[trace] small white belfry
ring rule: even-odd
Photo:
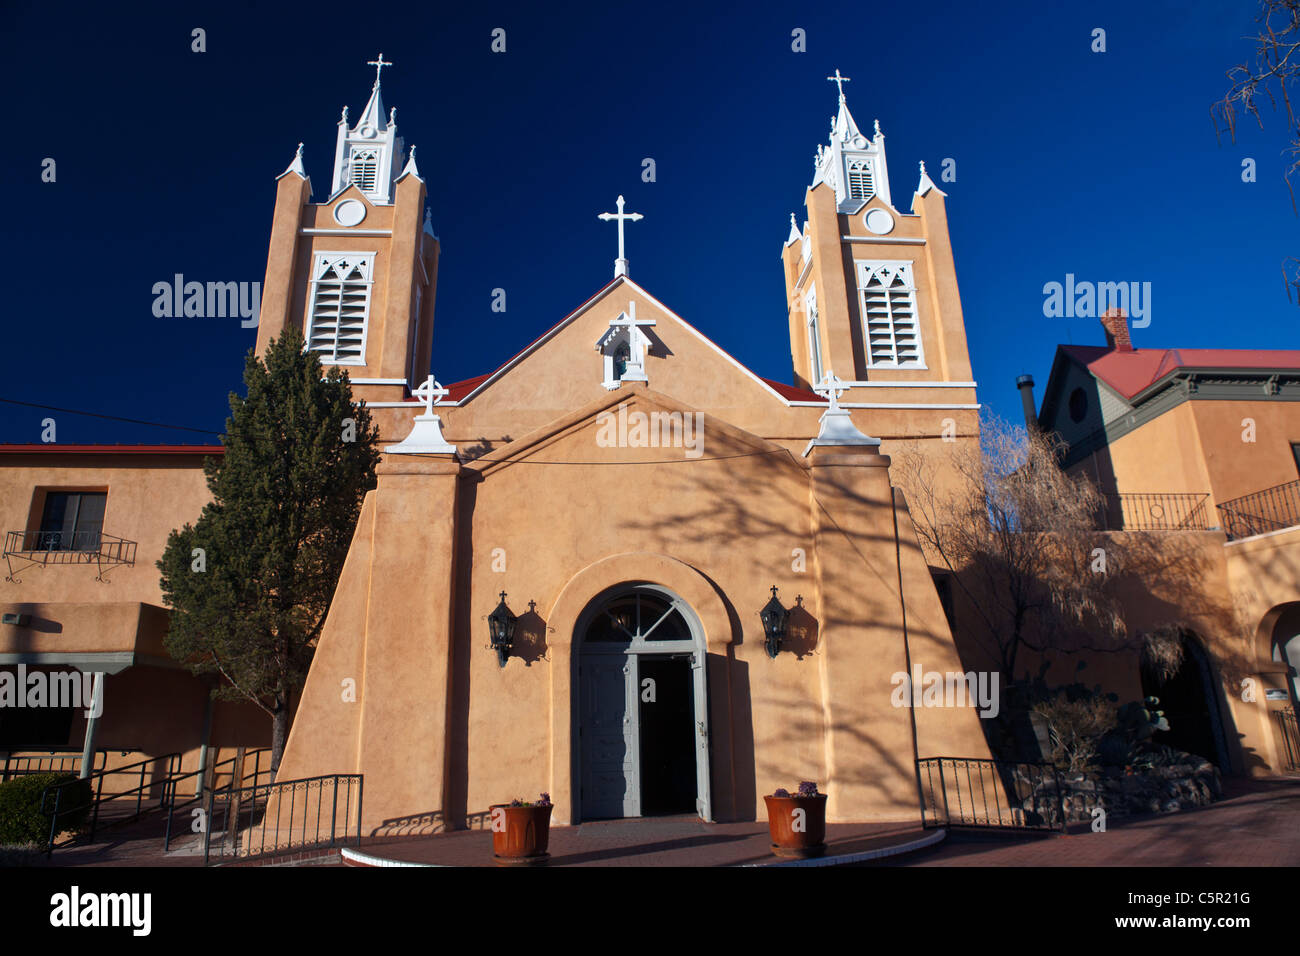
[[[629,276],[628,261],[625,255],[624,221],[638,221],[643,218],[643,214],[633,213],[624,213],[625,200],[623,196],[619,195],[616,203],[617,213],[602,213],[597,216],[603,221],[616,221],[618,228],[618,257],[615,263],[614,277]]]
[[[636,301],[629,301],[628,309],[610,322],[609,328],[596,343],[595,349],[604,355],[604,379],[602,383],[607,390],[618,388],[624,381],[648,382],[645,367],[646,354],[652,342],[641,328],[657,324],[651,319],[636,319]]]
[[[878,446],[882,443],[879,439],[870,437],[859,430],[853,422],[848,411],[839,406],[838,397],[847,388],[833,372],[828,372],[821,382],[813,389],[819,393],[827,393],[829,408],[821,415],[819,435],[808,443],[803,454],[807,456],[814,446],[848,446],[855,445]]]
[[[441,431],[441,421],[433,410],[449,392],[437,382],[433,375],[429,375],[425,382],[411,393],[425,404],[425,411],[415,418],[412,430],[401,443],[385,447],[385,452],[392,454],[456,454],[456,447],[446,442]]]

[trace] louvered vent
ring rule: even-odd
[[[318,353],[323,362],[339,364],[364,364],[366,332],[373,260],[373,254],[334,254],[317,255],[310,307],[310,331],[307,342],[308,349]]]
[[[870,160],[861,159],[849,159],[847,177],[849,198],[867,200],[871,199],[875,195],[873,176]]]
[[[363,192],[368,194],[373,193],[376,185],[378,166],[378,153],[373,150],[356,151],[351,157],[350,168],[350,182]]]
[[[915,309],[915,288],[912,279],[911,263],[859,263],[859,290],[866,331],[868,359],[872,366],[899,367],[923,365],[923,355]]]

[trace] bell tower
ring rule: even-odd
[[[259,354],[291,323],[302,332],[307,349],[317,353],[324,367],[339,366],[347,371],[356,396],[378,411],[375,416],[385,437],[395,431],[387,426],[411,401],[409,393],[427,377],[430,365],[439,247],[425,203],[427,189],[416,164],[414,145],[399,169],[403,142],[396,134],[395,109],[384,115],[380,84],[381,69],[393,65],[381,56],[369,64],[376,67],[375,81],[368,101],[355,125],[349,125],[346,106],[338,126],[331,190],[324,202],[312,202],[314,189],[305,167],[302,145],[278,181],[256,348]],[[410,427],[408,422],[395,429],[399,437]]]
[[[817,147],[812,181],[805,193],[806,216],[801,226],[794,215],[783,250],[791,352],[795,383],[813,389],[834,373],[845,390],[841,403],[867,435],[937,437],[941,434],[978,435],[976,400],[944,204],[944,195],[925,172],[923,162],[909,212],[902,212],[892,202],[884,136],[877,120],[870,136],[863,133],[850,111],[844,89],[850,79],[837,71],[827,79],[837,85],[838,100],[827,143]]]

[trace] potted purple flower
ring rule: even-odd
[[[809,780],[800,783],[796,794],[792,795],[783,788],[779,788],[771,795],[765,796],[773,853],[781,857],[804,858],[818,857],[825,853],[825,812],[827,795],[818,792],[817,785]]]
[[[494,859],[500,865],[533,865],[546,863],[549,859],[549,823],[553,807],[548,793],[543,792],[537,801],[529,802],[516,798],[508,805],[495,805],[491,807]]]

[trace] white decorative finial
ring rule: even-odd
[[[398,178],[400,180],[409,174],[421,179],[415,159],[415,145],[410,146],[408,159]]]
[[[342,108],[340,123],[346,125],[348,121],[348,108],[346,104]]]
[[[618,227],[618,257],[615,263],[615,278],[628,275],[628,263],[625,253],[624,221],[640,221],[644,215],[636,213],[624,213],[625,198],[619,194],[616,204],[617,213],[602,213],[597,216],[603,221],[617,221]]]
[[[390,109],[390,114],[388,122],[389,126],[395,126],[395,118],[396,108],[395,106]]]
[[[838,401],[839,395],[848,388],[834,373],[828,371],[822,382],[815,386],[815,391],[827,393],[829,405],[820,418],[820,428],[817,437],[809,441],[804,451],[805,458],[815,446],[879,446],[882,442],[861,432],[854,424],[848,411],[840,406]]]
[[[303,143],[299,142],[294,158],[281,176],[286,175],[291,172],[295,173],[305,180],[307,177],[303,161]]]
[[[839,91],[839,96],[840,100],[844,100],[843,85],[844,82],[850,82],[852,79],[844,76],[843,77],[837,67],[834,76],[825,78],[829,81],[835,82]]]
[[[919,161],[920,173],[923,177],[926,174],[925,160]]]
[[[381,53],[376,61],[367,61],[367,65],[376,65],[376,75],[375,86],[378,87],[380,83],[380,77],[381,71],[384,66],[390,66],[395,65],[390,61],[385,61]]]
[[[425,411],[415,418],[412,430],[400,444],[386,447],[385,452],[396,454],[455,454],[455,446],[448,444],[442,435],[440,418],[432,411],[450,391],[439,384],[431,373],[423,384],[412,391],[412,396],[424,403]]]
[[[880,123],[878,119],[874,119],[874,132],[877,137],[881,135]]]

